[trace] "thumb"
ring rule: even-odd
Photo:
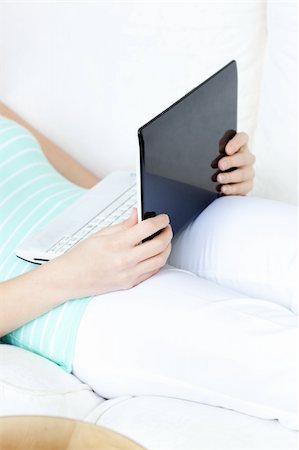
[[[98,232],[99,234],[104,235],[112,234],[117,232],[124,231],[132,227],[138,223],[137,210],[136,208],[132,208],[131,214],[129,218],[118,224],[112,225],[108,227],[104,228]]]
[[[134,207],[131,212],[131,216],[126,220],[129,220],[131,225],[129,226],[131,227],[137,224],[138,222],[137,208]]]

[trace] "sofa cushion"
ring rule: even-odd
[[[269,421],[256,418],[225,409],[187,401],[170,398],[143,396],[138,397],[114,399],[107,401],[99,407],[98,412],[97,424],[108,427],[131,438],[150,450],[226,450],[230,449],[247,450],[277,449],[286,450],[297,449],[297,433],[286,429],[276,421]]]
[[[83,419],[104,400],[92,391],[88,385],[82,383],[74,376],[65,372],[62,368],[42,357],[23,349],[10,345],[0,344],[0,415],[39,414],[60,416],[79,419]]]
[[[265,56],[264,71],[261,87],[258,123],[253,144],[253,151],[256,155],[256,177],[254,194],[292,203],[297,203],[297,134],[298,124],[297,103],[298,81],[297,22],[297,2],[267,2],[267,25],[268,37]]]

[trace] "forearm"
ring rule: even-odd
[[[45,155],[49,161],[56,169],[59,172],[65,177],[74,183],[86,188],[92,188],[100,179],[85,168],[77,161],[42,134],[4,104],[0,102],[0,114],[15,121],[30,131],[38,141]]]
[[[46,312],[67,300],[72,299],[72,293],[67,282],[63,268],[62,260],[59,257],[31,271],[4,282],[0,283],[0,337],[10,332],[31,320]]]

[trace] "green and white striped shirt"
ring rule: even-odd
[[[36,268],[36,265],[23,261],[15,256],[15,249],[22,240],[54,217],[76,200],[84,193],[85,189],[77,186],[60,175],[49,162],[43,153],[37,141],[29,131],[12,121],[0,116],[0,282],[10,279]],[[71,372],[76,337],[80,320],[91,297],[81,299],[74,299],[59,306],[4,336],[0,341],[21,347],[41,355],[59,364],[67,371]]]

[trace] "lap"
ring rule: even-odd
[[[278,418],[288,426],[294,427],[295,402],[296,342],[295,315],[284,307],[261,299],[249,298],[184,271],[168,267],[154,277],[128,291],[116,292],[97,297],[90,302],[80,324],[74,361],[74,374],[87,383],[102,396],[110,398],[121,395],[163,395],[218,405],[265,418]]]
[[[261,199],[233,197],[220,199],[213,203],[184,231],[175,240],[169,262],[180,269],[169,266],[152,278],[128,291],[116,292],[97,297],[88,305],[80,325],[74,361],[74,373],[101,395],[109,398],[121,395],[160,395],[181,398],[224,407],[265,418],[276,418],[290,428],[296,428],[296,378],[297,347],[296,315],[289,309],[294,306],[294,276],[291,272],[295,263],[295,237],[296,207]]]

